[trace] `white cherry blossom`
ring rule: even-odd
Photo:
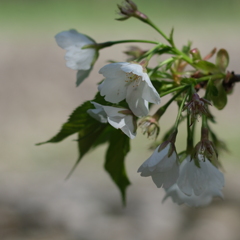
[[[85,45],[94,44],[95,44],[94,40],[91,39],[85,35],[77,32],[76,30],[71,29],[71,30],[58,33],[55,37],[56,41],[59,46],[67,51],[65,57],[66,62],[66,66],[74,70],[78,70],[77,77],[77,85],[79,85],[89,74],[92,68],[92,65],[95,60],[97,53],[95,49],[93,48],[82,49]]]
[[[209,188],[204,191],[203,193],[198,196],[197,197],[194,193],[190,196],[187,195],[182,192],[179,188],[177,184],[175,184],[170,187],[171,188],[166,189],[166,194],[163,200],[163,202],[170,196],[173,202],[178,204],[179,205],[185,204],[191,207],[198,207],[205,206],[211,203],[214,196],[215,197],[219,197],[223,199],[223,195],[221,191],[221,190],[212,188],[214,189]]]
[[[224,184],[224,181],[222,173],[217,169],[207,160],[206,164],[207,168],[202,168],[205,169],[210,169],[210,173],[213,173],[213,178],[215,177],[219,180],[221,181],[220,188],[219,185],[212,184],[211,178],[208,177],[207,179],[210,180],[205,188],[205,190],[203,191],[198,195],[197,196],[193,190],[191,195],[186,195],[178,186],[179,182],[183,185],[182,178],[185,171],[184,169],[189,167],[190,166],[191,166],[189,171],[193,170],[193,171],[196,175],[200,172],[194,172],[196,171],[195,167],[199,169],[197,166],[193,167],[192,162],[195,166],[194,161],[190,162],[190,156],[189,156],[181,163],[180,168],[179,179],[176,184],[167,189],[164,190],[166,190],[166,194],[163,200],[164,201],[169,197],[171,197],[173,202],[179,204],[179,205],[184,204],[185,204],[192,207],[196,207],[205,206],[211,203],[213,197],[219,197],[223,199],[223,195],[221,191],[222,188]],[[196,182],[192,180],[194,179],[187,179],[187,184],[189,184],[189,182]],[[200,165],[204,164],[204,162]],[[188,164],[191,163],[191,165]]]
[[[193,195],[199,196],[205,192],[218,192],[223,188],[224,184],[224,177],[222,173],[206,158],[205,157],[205,162],[199,153],[198,158],[200,168],[195,165],[194,160],[191,161],[189,155],[185,160],[185,162],[181,168],[181,171],[177,184],[180,190],[185,194],[189,196]]]
[[[136,135],[136,126],[133,114],[131,112],[129,109],[113,107],[109,106],[104,106],[95,102],[91,102],[95,107],[95,109],[90,109],[87,111],[90,116],[103,123],[107,122],[115,128],[117,129],[121,129],[129,138],[133,139]]]
[[[160,145],[148,159],[142,164],[138,170],[138,172],[141,172],[141,176],[146,177],[151,176],[153,181],[159,189],[160,187],[167,188],[168,188],[175,184],[178,178],[179,174],[179,170],[178,157],[174,147],[173,143],[169,142],[164,148],[159,151]],[[169,157],[169,153],[170,151],[170,155]]]
[[[118,63],[112,63],[107,65],[100,69],[99,73],[103,75],[105,79],[99,86],[100,95],[105,96],[105,100],[113,103],[117,103],[125,99],[127,102],[132,112],[137,116],[146,116],[149,111],[148,106],[148,102],[159,104],[160,102],[160,97],[158,93],[152,84],[146,72],[144,72],[143,68],[140,64],[124,62]]]

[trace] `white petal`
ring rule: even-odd
[[[133,139],[136,135],[136,133],[132,115],[127,115],[119,112],[127,109],[123,108],[119,108],[108,106],[102,106],[108,117],[107,119],[108,119],[109,124],[111,124],[114,128],[121,129],[129,138]]]
[[[82,34],[77,32],[78,31],[71,29],[73,30],[65,31],[61,32],[56,35],[55,38],[57,43],[61,48],[65,49],[69,47],[79,43],[83,43],[85,45],[89,44],[93,44],[94,42],[86,36]]]
[[[65,56],[66,63],[67,67],[68,67],[74,70],[86,70],[90,69],[92,63],[95,55],[95,49],[81,49],[85,44],[84,45],[72,46],[67,48],[67,52]]]
[[[136,135],[136,131],[135,126],[133,120],[133,116],[131,115],[126,115],[124,119],[125,119],[125,126],[120,129],[130,138],[133,139]]]
[[[139,168],[137,172],[138,172],[142,173],[139,175],[143,177],[148,177],[152,175],[152,173],[153,172],[149,171],[148,167],[146,167],[142,164]]]
[[[125,122],[123,118],[115,117],[108,117],[108,121],[110,125],[111,124],[114,128],[119,129],[125,126]]]
[[[180,166],[180,174],[179,178],[177,182],[177,184],[180,190],[185,194],[189,196],[191,196],[193,191],[192,188],[191,184],[189,180],[189,161],[187,161],[182,167],[183,161],[182,164]],[[190,170],[191,172],[191,169]]]
[[[206,160],[206,163],[205,161],[207,167],[210,180],[210,184],[212,188],[221,189],[223,188],[225,183],[224,179],[224,175],[208,160]]]
[[[126,76],[126,74],[122,71],[121,67],[125,65],[126,65],[130,64],[126,62],[119,62],[117,63],[111,63],[106,65],[99,70],[99,73],[103,75],[104,77],[109,78],[115,78],[117,76],[121,76],[119,77]]]
[[[134,114],[135,115],[139,117],[148,115],[149,110],[148,107],[148,102],[142,98],[142,89],[144,86],[141,82],[139,86],[138,85],[137,87],[135,82],[132,82],[132,83],[128,85],[126,95],[126,100],[129,106],[129,107]]]
[[[173,201],[174,202],[180,205],[184,203],[189,206],[192,207],[196,207],[205,206],[209,204],[212,201],[213,195],[209,194],[203,194],[199,196],[197,196],[193,194],[190,196],[188,196],[181,192],[182,191],[178,188],[177,184],[174,184],[173,186],[166,190],[166,194],[163,200],[164,201],[169,197],[171,197]]]
[[[184,198],[186,195],[182,193],[179,192],[181,192],[178,187],[177,184],[175,184],[170,187],[171,188],[166,189],[166,194],[163,199],[162,202],[164,202],[168,197],[172,197],[171,198],[173,202],[178,204],[179,205],[183,204],[184,202],[185,204]],[[182,195],[183,197],[180,196]]]
[[[148,101],[149,102],[157,104],[161,103],[160,102],[160,98],[159,94],[154,87],[151,82],[147,74],[145,72],[145,75],[143,83],[142,83],[144,86],[142,93],[142,98]]]
[[[166,189],[170,187],[174,184],[175,184],[178,178],[179,174],[179,167],[177,162],[175,159],[175,163],[169,171],[162,172],[158,172],[154,171],[153,175],[152,173],[152,178],[154,182],[159,188],[162,187]]]
[[[180,176],[178,180],[177,184],[180,190],[187,195],[190,196],[194,193],[197,196],[201,195],[210,185],[211,183],[208,169],[206,163],[207,162],[199,161],[200,167],[200,168],[196,166],[193,160],[191,162],[189,157],[185,160],[185,164],[181,167],[180,165]]]
[[[168,144],[165,148],[160,151],[159,150],[159,149],[161,145],[155,149],[154,153],[150,156],[151,157],[146,160],[147,164],[148,162],[148,167],[150,171],[154,171],[165,157],[168,155],[168,152],[170,148],[170,144]]]
[[[99,85],[98,89],[100,92],[101,96],[105,96],[105,100],[110,102],[113,103],[117,103],[121,101],[126,98],[126,94],[127,88],[126,90],[125,82],[120,79],[116,78],[107,78]]]
[[[143,70],[142,66],[138,64],[134,64],[128,63],[129,64],[125,64],[121,66],[122,71],[126,72],[127,73],[132,73],[136,75],[141,76],[143,75]]]
[[[97,109],[88,109],[87,112],[90,116],[103,123],[107,123],[107,116],[104,110],[103,109],[102,105],[99,104],[95,102],[91,102],[95,107]]]
[[[125,108],[120,108],[108,106],[102,106],[104,110],[108,116],[109,117],[117,117],[124,118],[126,115],[118,112],[126,110]]]
[[[158,172],[162,172],[169,171],[177,161],[178,159],[176,152],[174,151],[170,157],[168,157],[168,151],[165,157],[163,158],[162,159],[160,163],[159,163],[154,171]],[[168,149],[170,148],[170,144],[169,143],[169,147]]]

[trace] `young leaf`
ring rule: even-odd
[[[210,98],[212,101],[214,105],[217,109],[221,110],[226,106],[227,102],[227,95],[225,90],[222,84],[223,80],[216,80],[214,83],[215,88],[216,86],[217,91],[209,91]],[[217,96],[216,94],[217,92]]]
[[[217,54],[216,59],[216,66],[218,66],[218,68],[219,68],[221,72],[225,72],[226,69],[229,63],[229,57],[228,52],[224,49],[220,49]]]
[[[206,73],[212,73],[219,72],[219,71],[216,65],[210,62],[203,60],[201,60],[199,61],[195,63],[194,62],[195,67],[199,69],[200,70],[201,70]]]
[[[124,160],[127,154],[130,150],[130,141],[128,137],[119,130],[116,130],[112,131],[111,136],[109,140],[109,146],[107,150],[105,162],[105,166],[104,164],[105,169],[110,175],[112,179],[118,187],[121,193],[123,205],[124,204],[125,206],[126,202],[126,189],[130,183],[126,173],[124,164]]]

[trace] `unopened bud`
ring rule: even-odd
[[[202,128],[202,134],[201,141],[198,143],[196,145],[193,152],[192,157],[194,159],[195,163],[199,162],[199,160],[205,161],[207,159],[212,162],[212,164],[216,166],[216,167],[220,165],[218,161],[218,154],[216,149],[213,143],[208,138],[208,129],[206,128]],[[197,163],[196,165],[198,166]]]
[[[158,123],[155,118],[152,117],[152,116],[148,116],[146,117],[140,121],[139,126],[142,128],[143,134],[147,134],[147,137],[151,137],[155,139],[158,137],[160,130],[159,124]]]
[[[183,109],[183,111],[187,109],[190,113],[190,126],[192,126],[192,125],[197,118],[198,120],[198,116],[200,116],[203,114],[209,116],[210,114],[207,109],[207,106],[212,104],[211,103],[211,102],[206,99],[202,98],[201,99],[197,93],[194,93],[192,96],[192,97],[191,101],[187,103]]]
[[[199,51],[197,48],[193,48],[195,49],[190,50],[190,54],[192,55],[193,61],[201,60],[202,59]]]
[[[140,57],[148,51],[145,51],[140,48],[136,46],[130,46],[128,51],[123,52],[129,56],[131,57],[127,60],[130,61],[134,60]]]
[[[119,20],[125,20],[129,18],[130,17],[135,17],[143,21],[149,18],[144,14],[139,11],[138,10],[137,6],[133,1],[129,0],[125,0],[125,5],[118,5],[118,7],[120,11],[119,14],[123,17],[116,19]]]

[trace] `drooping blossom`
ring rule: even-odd
[[[182,165],[179,177],[177,183],[177,185],[184,194],[188,196],[200,196],[206,194],[212,193],[218,196],[224,185],[224,177],[222,173],[206,158],[204,159],[200,153],[197,159],[191,161],[190,156],[185,159],[185,163]],[[197,161],[199,166],[195,165],[195,161]]]
[[[99,86],[100,95],[105,96],[105,100],[113,103],[117,103],[125,99],[127,102],[132,112],[138,117],[147,115],[149,111],[148,106],[148,102],[159,104],[160,102],[160,97],[158,93],[150,81],[149,77],[140,64],[124,62],[118,63],[112,63],[107,65],[100,69],[99,73],[104,75],[105,79]]]
[[[83,34],[79,33],[76,30],[72,29],[71,30],[58,33],[55,37],[56,41],[59,46],[67,51],[65,56],[66,62],[67,67],[68,67],[74,70],[78,70],[77,77],[77,85],[79,85],[89,74],[92,68],[92,66],[97,57],[97,53],[96,49],[92,48],[81,49],[85,46],[88,45],[95,44],[95,41],[91,39],[87,36]]]
[[[179,175],[179,171],[178,156],[176,152],[175,147],[173,143],[169,142],[168,143],[164,142],[163,144],[156,148],[156,149],[152,155],[142,164],[138,170],[141,174],[141,176],[146,177],[151,176],[153,181],[159,189],[161,187],[165,188],[168,188],[175,184],[177,180]]]
[[[175,184],[170,187],[171,188],[166,189],[166,194],[163,200],[163,202],[169,197],[171,198],[173,202],[178,204],[179,205],[185,204],[191,207],[200,207],[208,205],[212,202],[213,197],[218,197],[222,199],[223,199],[223,195],[221,191],[222,190],[211,188],[213,189],[209,188],[203,192],[203,193],[198,196],[197,197],[194,193],[190,196],[187,195],[182,192],[179,188],[177,184]]]
[[[91,102],[95,107],[95,109],[90,109],[87,111],[90,116],[103,123],[107,123],[107,122],[115,128],[117,129],[121,129],[129,138],[133,139],[136,135],[136,127],[135,118],[132,113],[129,109],[113,107],[109,106],[104,106],[95,102]]]
[[[207,187],[200,195],[196,195],[193,190],[191,195],[186,195],[179,187],[177,181],[177,183],[171,186],[170,188],[166,189],[166,194],[163,200],[163,202],[169,197],[171,198],[173,202],[179,204],[177,205],[185,204],[192,207],[196,207],[205,206],[211,203],[213,197],[219,197],[223,199],[223,195],[221,191],[221,188],[216,187],[216,185],[209,183]],[[187,156],[183,161],[180,166],[179,180],[182,176],[184,167],[190,162],[190,156]],[[187,183],[188,182],[192,180],[193,179],[188,179]],[[218,173],[217,175],[223,175]],[[210,166],[210,170],[211,168],[213,166]],[[223,185],[224,183],[224,178],[223,180]],[[215,169],[214,172],[216,173]],[[219,178],[222,179],[222,177]]]

